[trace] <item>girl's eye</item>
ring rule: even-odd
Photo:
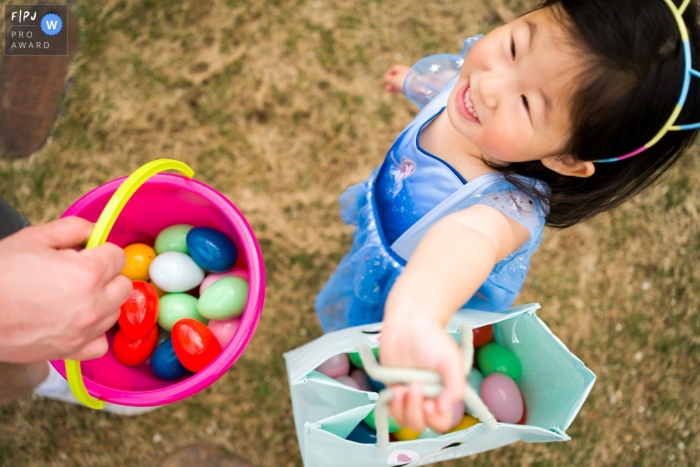
[[[513,38],[511,41],[511,51],[513,60],[515,59],[516,55],[516,49],[515,44]]]
[[[529,103],[526,97],[524,96],[522,96],[523,105],[529,113],[530,108],[529,107]]]

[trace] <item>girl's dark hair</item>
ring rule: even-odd
[[[678,27],[667,4],[662,0],[545,0],[539,8],[550,7],[556,18],[563,23],[576,48],[582,51],[585,69],[573,98],[571,138],[561,152],[585,161],[617,157],[643,146],[662,128],[676,106],[684,77],[684,57]],[[516,163],[498,169],[515,185],[549,203],[547,225],[559,228],[568,227],[620,205],[650,185],[674,164],[691,143],[698,131],[670,131],[655,145],[638,155],[622,161],[595,164],[595,174],[588,178],[562,176],[546,168],[539,161]],[[700,78],[693,78],[685,105],[676,124],[700,122]],[[692,0],[683,16],[689,35],[694,68],[699,68],[700,35],[695,0]],[[552,194],[532,193],[532,187],[515,175],[533,177],[547,183]]]

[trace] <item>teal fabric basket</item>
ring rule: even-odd
[[[568,441],[567,431],[594,384],[595,376],[549,329],[535,314],[539,304],[529,304],[496,313],[473,310],[460,310],[446,327],[457,339],[459,325],[466,323],[473,328],[494,323],[496,341],[517,354],[522,366],[522,375],[517,382],[527,404],[527,425],[500,424],[495,431],[489,431],[481,423],[465,430],[423,440],[392,442],[387,451],[380,451],[375,445],[355,443],[344,439],[372,409],[378,397],[377,393],[355,390],[313,370],[333,355],[354,351],[360,341],[377,348],[381,324],[360,326],[327,334],[285,355],[296,428],[301,453],[305,467],[352,467],[419,466],[476,454],[520,441],[533,442]]]

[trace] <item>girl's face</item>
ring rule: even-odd
[[[455,129],[474,143],[488,157],[505,163],[541,160],[559,154],[569,138],[571,123],[570,108],[575,79],[581,71],[582,61],[573,47],[569,46],[570,39],[551,11],[538,10],[493,31],[477,42],[465,58],[458,81],[449,98],[447,112],[450,122]]]

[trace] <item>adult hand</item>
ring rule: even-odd
[[[86,243],[93,229],[93,223],[77,217],[69,217],[38,226],[26,228],[0,242],[0,361],[22,363],[61,359],[87,360],[102,356],[109,348],[104,334],[118,319],[120,305],[126,301],[132,290],[131,281],[120,273],[125,264],[125,255],[121,248],[108,243],[93,249],[77,251],[73,249]]]
[[[395,95],[400,93],[403,94],[403,84],[407,75],[410,70],[410,67],[403,65],[395,64],[386,72],[381,82],[387,91]]]
[[[407,319],[385,320],[381,336],[381,364],[390,367],[401,367],[433,370],[442,376],[444,387],[438,399],[425,399],[419,383],[411,383],[407,390],[404,386],[396,386],[390,406],[390,413],[399,425],[420,432],[427,426],[439,432],[446,432],[457,424],[458,420],[454,420],[454,407],[463,397],[465,384],[463,356],[455,341],[436,320],[413,316]]]

